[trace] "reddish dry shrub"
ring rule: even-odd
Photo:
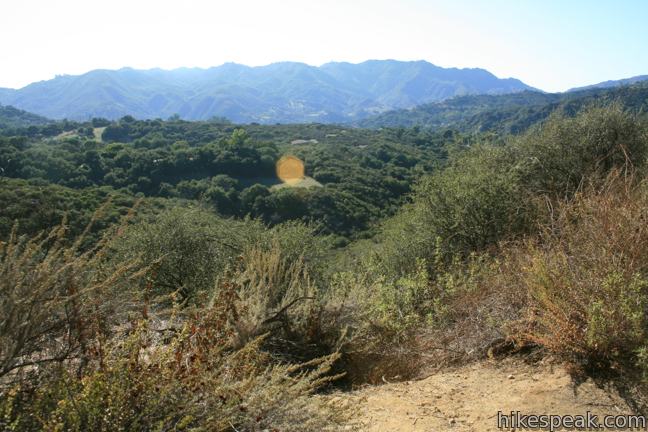
[[[589,368],[603,367],[615,362],[633,362],[636,352],[645,345],[648,325],[645,309],[648,304],[648,226],[645,221],[648,214],[648,198],[646,184],[615,171],[601,186],[591,185],[557,207],[549,224],[544,227],[539,237],[516,248],[516,260],[509,273],[509,279],[517,281],[521,290],[528,294],[529,304],[525,325],[518,328],[519,336],[528,341],[542,345],[560,357]]]
[[[646,351],[648,291],[648,190],[645,181],[639,181],[621,171],[615,171],[604,181],[593,182],[569,199],[550,206],[549,222],[542,227],[537,237],[501,245],[497,251],[479,265],[476,273],[470,270],[470,261],[448,272],[452,280],[461,282],[450,290],[443,286],[441,291],[449,292],[440,306],[443,312],[425,332],[431,358],[440,365],[474,359],[506,349],[514,350],[530,344],[542,346],[558,357],[582,368],[605,368],[618,363],[632,364],[643,359]],[[460,276],[472,273],[479,277],[465,279]],[[437,285],[448,278],[437,277]]]

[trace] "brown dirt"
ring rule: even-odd
[[[497,431],[497,412],[519,411],[523,414],[584,414],[588,411],[600,416],[632,413],[631,409],[614,390],[598,388],[590,379],[576,386],[563,366],[547,364],[530,365],[518,360],[509,359],[501,362],[483,362],[455,369],[438,372],[422,380],[387,384],[380,386],[366,387],[351,393],[331,396],[331,403],[349,406],[357,415],[349,429],[374,432],[435,431]]]

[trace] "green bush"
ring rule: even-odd
[[[440,253],[446,261],[457,254],[467,256],[470,252],[482,250],[510,236],[528,231],[532,228],[537,211],[535,200],[524,187],[520,170],[511,164],[515,154],[510,148],[480,146],[464,153],[442,171],[421,181],[414,194],[413,203],[386,224],[383,233],[384,240],[378,252],[382,260],[392,273],[403,274],[413,270],[412,265],[419,258],[426,259],[430,265],[436,262],[435,255]]]
[[[635,115],[625,111],[618,103],[603,107],[593,106],[584,110],[574,117],[568,117],[562,114],[555,113],[547,121],[532,129],[514,143],[519,152],[518,164],[524,172],[524,186],[533,192],[563,197],[573,193],[581,186],[586,179],[591,182],[594,178],[605,179],[608,173],[615,169],[641,169],[645,164],[648,153],[648,129],[645,122]]]
[[[586,179],[590,182],[602,182],[610,172],[618,169],[642,173],[648,152],[648,128],[640,118],[625,111],[616,104],[604,108],[592,107],[572,118],[561,114],[554,114],[547,121],[518,138],[512,138],[504,145],[478,145],[456,154],[445,169],[423,179],[417,186],[411,204],[384,225],[378,254],[391,273],[402,274],[412,271],[417,258],[427,259],[429,264],[441,241],[441,253],[449,259],[457,254],[465,256],[474,251],[482,251],[504,240],[516,238],[535,231],[539,223],[543,223],[551,211],[552,203],[575,194]]]
[[[224,276],[227,270],[235,270],[238,262],[252,248],[270,249],[275,246],[281,251],[282,259],[294,260],[301,258],[307,263],[314,278],[320,274],[321,257],[325,255],[329,246],[328,238],[315,236],[313,228],[300,223],[291,222],[268,229],[259,221],[249,219],[239,220],[221,217],[208,210],[199,208],[174,208],[160,214],[152,220],[135,224],[127,228],[123,237],[113,244],[116,260],[125,261],[136,258],[153,267],[150,283],[155,294],[166,295],[172,294],[181,302],[193,302],[197,294],[211,291],[219,277]]]
[[[192,300],[196,293],[212,288],[216,280],[244,249],[245,245],[252,242],[261,235],[262,225],[220,218],[211,212],[197,208],[182,209],[176,208],[162,213],[152,220],[127,227],[124,237],[113,243],[116,261],[126,261],[139,257],[145,264],[155,266],[151,278],[152,287],[156,294],[175,294],[180,301]]]

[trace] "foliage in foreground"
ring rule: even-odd
[[[161,212],[150,220],[126,227],[122,236],[111,244],[111,254],[116,260],[127,262],[137,258],[147,265],[154,265],[155,269],[148,280],[157,294],[176,294],[180,301],[194,301],[197,295],[211,290],[218,279],[228,270],[235,270],[253,250],[258,249],[266,252],[274,250],[282,261],[294,262],[301,259],[308,268],[309,276],[321,283],[322,259],[330,246],[328,237],[315,235],[316,228],[300,223],[287,223],[268,228],[257,220],[247,219],[241,220],[219,217],[209,210],[198,207],[176,208]]]
[[[535,346],[586,371],[632,370],[636,364],[648,372],[648,267],[648,233],[645,222],[648,205],[644,170],[648,138],[643,122],[615,107],[590,109],[574,118],[554,117],[540,128],[502,145],[478,146],[459,153],[446,169],[421,182],[410,206],[386,226],[377,246],[366,240],[344,251],[348,266],[341,269],[327,239],[303,223],[278,224],[270,229],[258,221],[223,219],[201,208],[174,209],[116,231],[121,236],[86,253],[65,247],[58,234],[44,241],[13,238],[3,246],[4,311],[24,311],[6,322],[2,350],[4,373],[0,406],[4,428],[62,430],[326,430],[342,421],[344,414],[311,394],[344,371],[348,383],[373,382],[410,377],[425,365],[467,361]],[[35,328],[34,342],[21,352],[12,348],[13,335]],[[64,357],[45,358],[65,341]],[[55,326],[38,327],[43,317],[52,318]],[[29,315],[37,304],[43,305],[43,315]]]
[[[591,108],[572,118],[555,116],[540,127],[502,146],[479,146],[462,153],[443,170],[422,181],[410,205],[384,227],[381,241],[355,260],[367,269],[370,291],[387,293],[373,298],[372,304],[388,314],[391,328],[397,325],[414,328],[434,359],[442,363],[470,360],[537,345],[580,368],[591,371],[646,364],[648,320],[646,316],[648,251],[645,247],[646,189],[644,180],[648,141],[646,123],[615,105],[604,108]],[[423,269],[427,275],[421,279],[416,277]]]
[[[231,345],[231,319],[235,306],[230,297],[211,307],[191,312],[182,327],[163,344],[156,340],[157,334],[147,321],[140,321],[130,328],[126,336],[108,343],[84,371],[80,380],[62,365],[48,371],[47,381],[37,386],[24,385],[6,390],[1,405],[5,430],[126,431],[255,431],[270,430],[321,431],[340,423],[346,417],[344,412],[311,395],[319,387],[336,378],[328,373],[337,356],[324,357],[301,364],[274,364],[261,348],[263,338],[258,338],[235,350]]]

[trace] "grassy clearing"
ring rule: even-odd
[[[93,132],[95,140],[98,142],[102,142],[102,137],[103,133],[106,128],[107,127],[96,127],[98,128],[93,128]]]
[[[324,186],[311,177],[305,176],[303,179],[277,184],[271,187],[271,190],[277,190],[285,188],[303,188],[320,187]]]

